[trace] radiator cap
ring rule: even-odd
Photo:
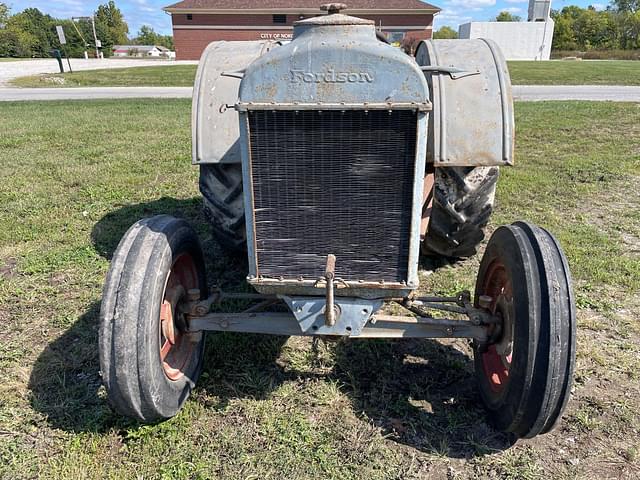
[[[294,23],[295,26],[300,25],[302,26],[309,25],[375,25],[374,21],[342,14],[338,13],[342,10],[347,8],[346,4],[340,3],[330,3],[328,4],[321,5],[320,10],[329,12],[328,14],[301,20]]]

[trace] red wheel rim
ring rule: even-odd
[[[487,309],[494,315],[502,317],[501,336],[496,342],[489,345],[486,352],[482,353],[482,364],[485,375],[490,388],[494,393],[502,393],[509,381],[509,372],[512,360],[512,347],[513,341],[512,334],[513,318],[512,301],[513,293],[511,279],[503,263],[496,260],[491,264],[487,270],[482,287],[482,294],[491,297],[491,301]],[[496,333],[489,331],[490,335]]]
[[[185,333],[186,326],[183,314],[180,307],[186,299],[188,290],[199,288],[199,280],[196,266],[191,255],[185,253],[176,258],[167,277],[160,312],[160,346],[159,353],[165,375],[171,380],[175,381],[181,378],[188,369],[195,345],[190,334]]]

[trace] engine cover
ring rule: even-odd
[[[422,204],[428,113],[431,109],[425,77],[414,60],[401,51],[377,39],[373,22],[340,14],[332,14],[302,21],[295,24],[293,41],[263,55],[247,68],[240,85],[238,103],[249,260],[249,282],[261,292],[287,294],[323,294],[317,283],[329,254],[337,256],[336,276],[339,280],[338,295],[370,297],[402,296],[418,286],[419,229]]]

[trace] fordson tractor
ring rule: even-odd
[[[247,282],[255,291],[245,294],[208,288],[203,251],[194,230],[185,220],[163,215],[140,220],[125,233],[114,255],[103,293],[99,342],[102,377],[112,406],[119,412],[148,423],[175,416],[193,388],[203,367],[205,332],[243,332],[335,338],[471,338],[478,389],[491,421],[500,430],[525,438],[549,431],[561,416],[570,394],[575,358],[575,308],[568,264],[558,243],[547,230],[521,221],[496,229],[485,247],[473,293],[464,291],[452,296],[426,295],[417,270],[421,255],[460,258],[475,254],[491,214],[499,168],[513,164],[514,122],[509,74],[502,53],[494,43],[483,39],[422,41],[414,58],[385,42],[372,21],[341,14],[342,4],[323,5],[326,14],[296,22],[292,42],[213,42],[204,52],[197,72],[192,105],[193,163],[199,166],[205,212],[222,247],[243,252],[248,258]],[[242,298],[249,307],[236,313],[220,313],[219,304]]]

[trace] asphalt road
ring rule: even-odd
[[[528,101],[567,100],[621,101],[634,102],[640,102],[640,86],[605,86],[601,85],[593,86],[564,86],[560,85],[546,86],[526,86],[518,85],[513,87],[513,95],[515,100]]]
[[[70,100],[140,98],[190,98],[192,95],[192,87],[85,87],[73,88],[0,88],[0,101],[48,100]]]
[[[117,98],[191,98],[192,89],[188,87],[100,87],[78,88],[12,88],[0,87],[0,101],[41,100],[71,100]],[[522,101],[572,100],[617,101],[640,102],[640,86],[513,86],[514,99]]]
[[[78,59],[74,58],[70,60],[73,71],[101,69],[106,69],[136,67],[170,66],[188,64],[197,64],[197,61],[171,61],[164,59],[124,58],[94,59]],[[21,60],[0,63],[0,86],[4,85],[8,85],[10,81],[18,77],[59,72],[57,60],[50,58],[43,59]],[[63,63],[64,70],[68,72],[68,66],[66,58]]]

